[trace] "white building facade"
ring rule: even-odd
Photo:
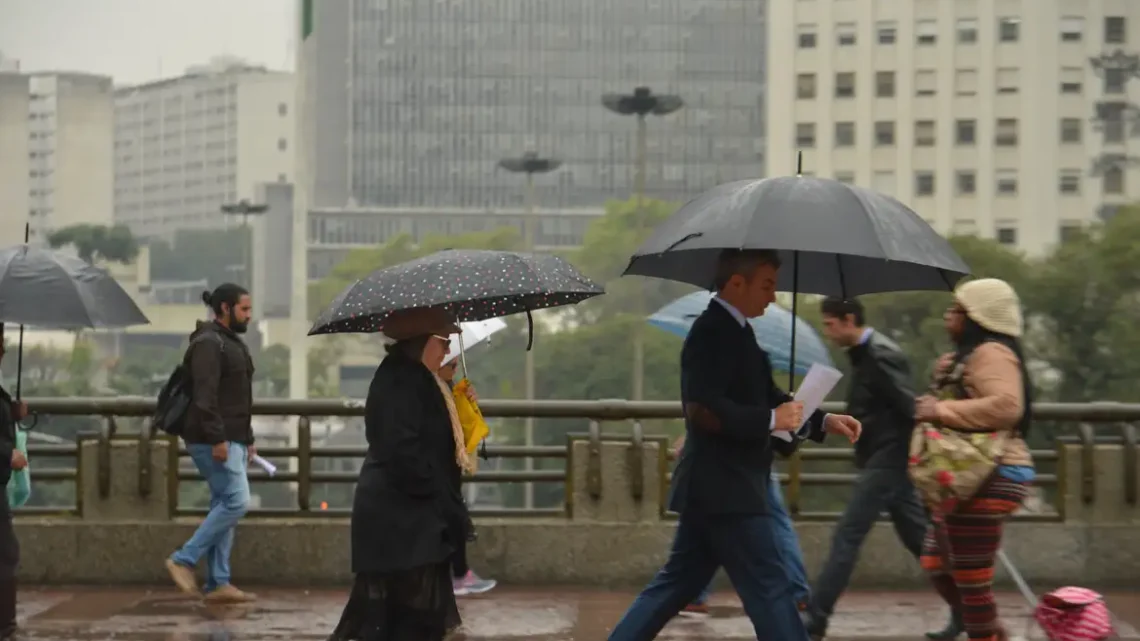
[[[208,66],[190,69],[181,77],[120,89],[115,92],[115,158],[114,163],[115,221],[129,226],[137,237],[169,237],[179,229],[221,228],[241,223],[219,212],[222,205],[257,197],[259,183],[291,181],[294,155],[292,147],[294,87],[292,74],[248,66],[236,61],[220,60]]]
[[[18,73],[13,66],[10,71],[0,71],[0,246],[9,246],[23,241],[24,226],[29,216],[29,120],[30,86],[29,77]]]
[[[1140,198],[1140,171],[1129,161],[1138,144],[1131,135],[1129,98],[1140,99],[1140,82],[1128,83],[1136,64],[1129,56],[1140,49],[1140,2],[1130,0],[785,0],[769,4],[768,107],[768,175],[794,174],[798,152],[802,152],[804,173],[852,182],[894,195],[945,234],[975,234],[1018,247],[1031,254],[1045,252],[1071,231]],[[1107,72],[1089,61],[1116,54]]]

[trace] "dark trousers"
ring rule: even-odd
[[[8,502],[6,488],[0,485],[0,639],[6,638],[14,632],[16,627],[16,613],[17,592],[16,575],[19,559],[19,544],[13,527],[11,510]]]
[[[467,561],[467,541],[463,540],[459,544],[452,557],[452,576],[457,579],[465,577],[469,571],[469,567]]]
[[[888,513],[900,541],[915,558],[919,558],[928,525],[928,516],[904,468],[890,469],[871,468],[862,470],[857,478],[852,496],[836,526],[830,553],[812,590],[813,598],[812,608],[815,615],[826,617],[831,615],[838,600],[847,587],[855,567],[862,544],[882,512]]]
[[[609,636],[609,641],[651,641],[670,620],[705,588],[719,567],[724,568],[741,600],[759,641],[807,641],[808,635],[797,610],[793,580],[789,573],[791,560],[785,558],[770,518],[764,515],[743,515],[704,517],[682,514],[669,556],[665,565],[635,600]]]

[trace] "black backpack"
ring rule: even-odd
[[[225,351],[225,341],[215,333],[209,332],[193,339],[188,346],[182,362],[176,367],[158,394],[155,412],[152,418],[152,431],[157,429],[174,436],[179,437],[183,435],[186,416],[192,400],[192,378],[188,364],[189,353],[195,344],[210,337],[218,342],[222,355]]]

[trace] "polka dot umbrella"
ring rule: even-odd
[[[529,311],[575,304],[604,293],[604,289],[583,275],[567,261],[552,255],[484,250],[457,249],[441,251],[421,258],[376,271],[345,289],[318,317],[308,335],[339,333],[372,333],[382,331],[385,319],[396,312],[419,308],[443,308],[458,322],[480,321]]]

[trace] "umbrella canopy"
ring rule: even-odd
[[[750,324],[760,346],[768,353],[774,368],[781,371],[791,371],[790,366],[792,339],[792,323],[796,324],[795,374],[805,375],[813,364],[833,366],[829,351],[812,326],[782,307],[771,303],[760,317],[749,319]],[[694,292],[670,302],[648,318],[649,324],[681,337],[686,337],[695,320],[708,306],[714,295],[709,292]]]
[[[718,256],[723,249],[769,249],[781,251],[787,268],[780,271],[780,290],[845,297],[881,292],[921,290],[950,290],[970,270],[948,243],[917,214],[897,200],[874,191],[828,179],[795,176],[739,181],[717,186],[689,202],[658,228],[633,256],[624,274],[648,276],[689,283],[707,289],[712,289]]]
[[[0,250],[0,322],[55,329],[72,330],[88,328],[111,328],[150,324],[148,320],[128,294],[105,270],[94,266],[79,258],[60,252],[37,248],[22,244]]]
[[[381,331],[384,320],[394,312],[419,308],[442,308],[459,322],[477,321],[540,309],[574,304],[604,293],[604,289],[583,275],[565,260],[552,255],[483,250],[445,250],[411,261],[377,271],[347,288],[319,315],[308,335]]]
[[[461,334],[452,334],[450,348],[442,363],[447,364],[475,346],[485,341],[489,340],[490,336],[506,328],[506,322],[498,318],[487,319],[489,320],[461,323]]]

